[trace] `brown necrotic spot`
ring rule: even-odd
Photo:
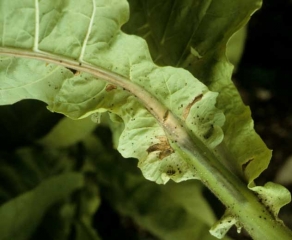
[[[193,101],[189,103],[185,109],[183,113],[183,119],[186,119],[188,117],[191,107],[196,103],[202,99],[203,95],[204,94],[201,94],[197,96],[192,100]]]
[[[147,149],[148,154],[149,153],[157,151],[159,152],[159,156],[158,156],[160,160],[161,160],[166,157],[174,153],[174,151],[171,147],[166,136],[157,136],[156,138],[160,140],[160,142],[152,145]]]
[[[113,90],[117,88],[117,86],[110,84],[109,83],[106,87],[106,91],[108,92]]]

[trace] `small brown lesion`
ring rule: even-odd
[[[193,99],[192,102],[189,103],[185,109],[183,113],[183,118],[184,120],[188,117],[190,110],[192,106],[203,98],[203,94],[202,93],[200,94]]]
[[[166,136],[157,136],[156,138],[160,140],[160,142],[152,145],[147,149],[148,154],[149,153],[157,151],[159,151],[159,156],[158,156],[160,160],[161,160],[166,157],[174,153],[174,151],[170,145]]]
[[[106,91],[108,92],[113,90],[117,88],[118,87],[112,84],[108,84],[106,87]]]

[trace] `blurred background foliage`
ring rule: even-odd
[[[144,179],[136,165],[136,159],[124,159],[114,150],[109,129],[105,126],[99,126],[92,132],[96,124],[85,119],[80,125],[65,119],[62,115],[50,113],[42,102],[25,100],[13,105],[0,107],[0,205],[0,240],[35,239],[74,239],[78,240],[97,239],[195,239],[214,239],[208,234],[208,230],[217,217],[222,215],[224,208],[209,191],[196,180],[178,184],[170,183],[164,186],[157,185]],[[292,78],[291,68],[292,56],[292,39],[291,22],[292,0],[265,0],[262,9],[255,13],[246,29],[230,42],[229,55],[231,61],[238,65],[234,74],[234,81],[238,88],[245,103],[251,107],[256,130],[273,152],[273,157],[269,167],[257,180],[259,185],[271,180],[284,184],[292,192],[291,166],[292,120],[292,96],[289,82]],[[280,216],[291,229],[292,227],[292,207],[290,203],[281,210]],[[245,232],[238,234],[233,228],[229,235],[233,239],[250,239]],[[241,46],[245,42],[244,50]]]

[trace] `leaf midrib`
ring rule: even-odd
[[[164,117],[166,112],[170,112],[170,110],[162,104],[151,94],[147,91],[141,86],[131,81],[125,77],[116,73],[110,71],[97,66],[93,66],[87,63],[82,62],[82,63],[72,59],[48,53],[40,52],[35,52],[27,50],[19,49],[14,49],[10,48],[0,47],[0,55],[32,59],[54,64],[79,71],[87,73],[92,75],[97,79],[103,80],[120,87],[138,98],[138,99],[148,110],[157,120],[160,124],[170,132],[181,139],[181,136],[187,137],[185,130],[181,128],[182,123],[172,114],[168,114],[168,123]]]

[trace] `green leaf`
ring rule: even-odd
[[[277,218],[278,218],[278,214],[281,207],[287,204],[291,201],[291,196],[289,191],[285,188],[284,189],[281,185],[271,182],[267,182],[263,187],[261,186],[255,186],[253,190],[259,193],[258,195],[261,202],[265,205],[266,205],[268,210]]]
[[[0,174],[1,178],[0,187],[0,191],[1,195],[0,204],[6,204],[17,200],[21,194],[26,194],[29,192],[35,192],[41,184],[57,176],[63,176],[63,172],[72,173],[72,169],[78,167],[83,163],[80,157],[83,152],[75,151],[82,148],[74,147],[66,149],[58,150],[50,148],[43,148],[31,146],[29,147],[18,149],[14,152],[0,153],[1,164],[0,165]],[[83,188],[74,194],[63,199],[58,199],[49,206],[42,208],[42,202],[55,200],[53,194],[57,185],[52,187],[51,191],[39,196],[34,194],[32,198],[40,202],[39,208],[30,209],[26,204],[20,205],[15,211],[20,213],[25,212],[33,212],[32,217],[36,216],[32,224],[36,227],[33,231],[33,235],[28,233],[30,239],[67,239],[72,232],[72,228],[75,221],[78,222],[83,221],[85,225],[91,223],[91,218],[99,204],[100,199],[96,191],[96,187],[89,178],[85,178],[86,182]],[[22,224],[23,228],[27,228],[26,224]],[[2,233],[0,229],[0,239]],[[64,176],[63,180],[67,180]],[[81,120],[80,122],[86,123]]]
[[[236,225],[237,227],[237,232],[240,233],[241,231],[242,226],[240,226],[238,220],[230,213],[225,213],[221,219],[216,223],[214,224],[210,230],[210,233],[215,237],[219,239],[222,239],[228,231],[233,225]]]
[[[19,148],[13,151],[0,151],[0,174],[1,178],[0,187],[1,190],[7,193],[6,196],[1,199],[1,203],[5,202],[13,198],[34,188],[47,178],[65,171],[71,171],[74,165],[75,159],[68,157],[68,153],[63,152],[50,149],[45,151],[39,148],[35,148],[31,147]]]
[[[247,215],[240,213],[239,206],[242,202],[253,202],[246,208],[253,217],[264,208],[246,188],[241,180],[247,181],[250,188],[254,187],[254,179],[267,167],[271,153],[253,129],[253,125],[249,110],[242,102],[230,78],[232,70],[224,55],[226,44],[231,35],[243,25],[260,5],[260,1],[249,0],[225,1],[150,1],[146,8],[154,4],[149,15],[159,23],[160,16],[165,16],[165,10],[169,17],[162,18],[167,27],[159,31],[159,49],[165,49],[154,58],[159,63],[188,68],[189,72],[180,68],[166,67],[159,67],[153,63],[145,41],[138,37],[124,33],[119,29],[128,19],[128,2],[120,0],[105,1],[99,0],[90,0],[79,2],[75,0],[67,1],[58,0],[47,2],[41,1],[16,3],[5,0],[1,2],[0,33],[0,54],[6,55],[0,58],[0,104],[9,104],[28,98],[36,99],[46,102],[50,110],[62,113],[74,119],[85,118],[93,114],[109,111],[114,119],[122,119],[124,127],[118,142],[118,150],[126,157],[137,157],[145,178],[164,184],[171,178],[176,182],[199,177],[228,206],[236,204],[234,208],[247,229],[256,236],[267,236],[266,232],[255,233]],[[291,234],[278,225],[280,237]],[[197,21],[196,24],[185,24],[189,18]],[[161,60],[169,58],[169,63]],[[270,225],[276,223],[271,218]],[[175,42],[175,47],[171,48],[172,42]]]
[[[38,143],[50,148],[56,148],[67,147],[72,145],[80,141],[93,131],[96,126],[96,124],[89,118],[82,119],[78,121],[70,119],[71,118],[63,118],[47,135],[38,141]]]
[[[151,54],[155,62],[161,65],[168,65],[187,68],[195,64],[198,71],[195,75],[199,77],[203,81],[207,81],[202,76],[206,75],[205,71],[208,66],[205,66],[207,59],[210,65],[212,60],[217,61],[220,56],[225,54],[225,50],[226,44],[230,37],[242,26],[247,22],[251,15],[261,4],[261,0],[219,0],[215,1],[209,0],[200,0],[194,1],[190,0],[172,1],[164,0],[160,1],[150,0],[146,3],[142,0],[129,0],[131,12],[129,21],[122,27],[125,32],[138,35],[146,39],[150,49]]]
[[[3,240],[16,239],[14,240],[28,239],[38,225],[39,222],[47,209],[54,203],[65,198],[74,191],[82,187],[83,185],[83,178],[82,174],[70,172],[72,173],[66,173],[49,179],[44,181],[36,188],[4,204],[0,208],[0,226],[1,232],[0,239]]]
[[[261,0],[214,1],[198,1],[194,2],[189,0],[177,1],[148,1],[147,5],[141,1],[130,0],[131,10],[131,18],[123,28],[126,32],[139,35],[147,41],[152,56],[156,63],[162,65],[169,65],[186,68],[196,77],[206,84],[212,91],[219,92],[216,105],[223,112],[227,120],[222,128],[224,133],[224,140],[216,149],[218,156],[229,169],[246,180],[250,189],[254,186],[253,182],[268,165],[271,157],[271,152],[266,146],[253,128],[253,123],[249,108],[244,105],[239,94],[231,80],[232,68],[225,56],[226,45],[231,35],[248,21],[251,15],[261,4]]]
[[[234,66],[234,72],[236,72],[238,65],[243,54],[245,42],[247,35],[247,27],[245,24],[245,26],[241,28],[236,32],[232,36],[228,42],[227,45],[226,50],[226,54],[228,59]]]
[[[138,88],[134,94],[139,90],[142,100],[146,95],[145,90],[152,93],[151,99],[146,99],[149,111],[156,111],[164,121],[168,120],[169,108],[186,126],[190,132],[194,132],[208,147],[213,148],[223,140],[223,134],[220,127],[224,124],[224,115],[215,108],[217,94],[212,92],[185,70],[168,67],[161,68],[155,65],[152,61],[146,44],[142,39],[122,33],[119,28],[127,19],[127,1],[114,1],[106,3],[98,1],[88,1],[87,5],[93,6],[86,11],[80,7],[76,8],[71,2],[57,4],[57,9],[61,13],[57,21],[52,22],[46,14],[56,7],[51,3],[41,2],[35,5],[35,16],[27,13],[27,20],[35,25],[34,32],[36,36],[32,38],[30,47],[34,49],[33,55],[40,53],[45,56],[44,60],[53,57],[48,52],[58,55],[64,55],[83,62],[83,66],[87,66],[85,62],[95,65],[96,71],[105,71],[109,76],[113,71],[128,78],[123,82],[118,75],[114,75],[116,82],[131,91],[132,88]],[[137,100],[121,87],[98,80],[88,73],[74,73],[65,68],[34,60],[4,57],[1,62],[2,69],[0,77],[1,81],[0,86],[1,90],[0,103],[5,104],[12,103],[24,98],[34,98],[47,102],[50,110],[62,113],[72,118],[83,118],[95,112],[109,111],[119,116],[125,122],[125,130],[120,136],[118,150],[126,157],[135,157],[141,159],[139,164],[145,177],[158,183],[166,183],[171,177],[175,182],[197,177],[193,167],[187,163],[175,152],[164,131],[153,116]],[[23,47],[13,37],[4,35],[2,43],[6,50],[6,46]],[[9,16],[15,9],[10,6],[4,15]],[[72,31],[73,25],[80,26],[80,31]],[[70,49],[62,47],[65,42]],[[74,44],[77,39],[80,44]],[[12,36],[15,31],[11,29]],[[51,30],[46,30],[49,25]],[[23,56],[27,56],[28,50]],[[110,26],[104,28],[106,24]],[[159,101],[161,106],[157,105]]]
[[[280,185],[273,185],[273,191],[265,187],[255,187],[254,181],[268,166],[271,156],[271,152],[266,146],[254,130],[250,110],[243,103],[240,96],[231,80],[232,68],[225,55],[227,43],[235,31],[243,27],[249,19],[251,14],[261,5],[261,0],[256,1],[252,0],[246,1],[241,0],[231,1],[220,0],[216,1],[149,1],[145,4],[141,1],[128,0],[131,6],[131,18],[123,28],[127,33],[139,35],[147,41],[152,57],[158,65],[168,65],[185,68],[201,81],[207,85],[210,90],[221,93],[218,96],[216,106],[223,111],[227,121],[222,128],[224,133],[224,139],[215,150],[218,157],[228,169],[247,181],[249,188],[260,194],[261,198],[270,199],[268,208],[274,206],[273,214],[277,217],[278,209],[290,201],[290,193]],[[227,228],[219,224],[219,233],[223,228],[225,232],[235,223],[239,221],[227,212],[220,221],[230,223],[230,218],[233,219]],[[222,232],[218,235],[222,237],[226,233]]]
[[[97,233],[93,226],[94,216],[100,204],[101,199],[100,197],[99,188],[94,177],[92,177],[92,172],[86,179],[85,189],[80,193],[78,209],[78,219],[74,223],[76,231],[76,240],[99,240],[100,238]],[[95,169],[91,165],[92,170]]]
[[[99,138],[91,136],[83,141],[86,147],[89,156],[92,162],[96,167],[96,175],[102,191],[107,200],[112,204],[114,208],[124,216],[133,218],[140,228],[145,229],[149,231],[160,239],[168,240],[175,239],[198,239],[210,240],[215,238],[210,235],[208,230],[215,220],[214,214],[202,194],[202,189],[203,185],[197,181],[188,181],[178,184],[170,182],[165,185],[158,185],[145,180],[140,174],[135,165],[135,161],[123,159],[109,148],[107,150]]]

